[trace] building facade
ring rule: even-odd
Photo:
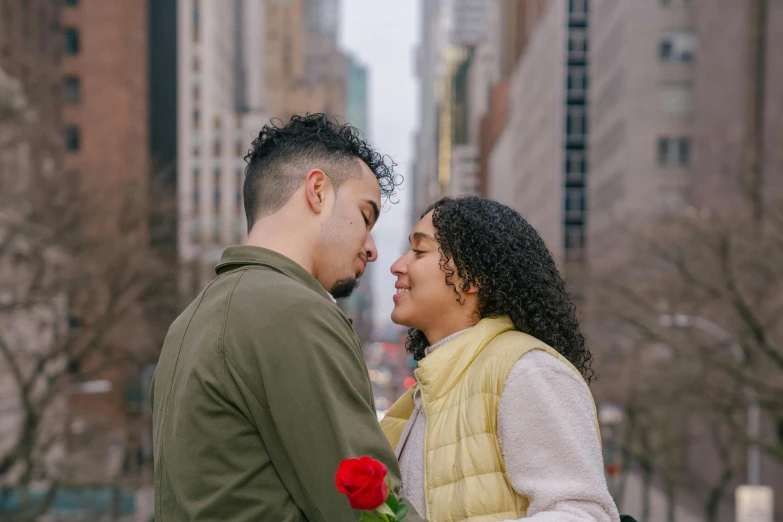
[[[578,267],[584,259],[585,246],[588,128],[588,63],[587,48],[588,2],[552,0],[544,9],[527,42],[509,84],[507,97],[508,113],[505,128],[495,144],[489,158],[489,196],[516,209],[540,232],[561,268],[566,268],[566,264]]]
[[[245,163],[243,159],[253,138],[268,119],[265,109],[264,60],[260,60],[264,47],[263,31],[265,16],[264,4],[259,0],[245,0],[222,3],[205,0],[178,0],[178,29],[177,86],[178,98],[177,159],[178,245],[179,259],[183,266],[180,282],[180,293],[186,300],[196,295],[214,276],[214,268],[225,246],[244,242],[247,232],[242,195]]]
[[[689,202],[693,157],[693,113],[694,69],[698,58],[693,7],[690,2],[663,2],[631,3],[606,0],[593,0],[589,55],[591,64],[590,105],[591,132],[588,163],[590,168],[588,237],[591,257],[600,261],[601,253],[612,241],[617,227],[661,213],[682,211]]]

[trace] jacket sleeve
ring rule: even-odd
[[[318,295],[317,300],[282,303],[275,316],[261,319],[263,329],[245,328],[239,331],[256,330],[256,335],[240,335],[232,342],[244,345],[241,350],[227,342],[225,348],[226,379],[236,382],[246,395],[242,400],[268,449],[277,473],[308,521],[354,521],[361,515],[352,509],[346,497],[336,490],[335,475],[341,459],[367,455],[385,464],[394,487],[399,488],[400,476],[395,456],[378,423],[369,379],[359,343],[350,325],[338,309]],[[422,520],[413,512],[406,520]]]
[[[508,480],[515,490],[530,501],[526,520],[539,522],[619,522],[617,509],[608,489],[604,475],[600,443],[596,430],[594,410],[587,385],[573,370],[544,351],[532,351],[522,357],[514,366],[506,381],[498,412],[498,430]]]

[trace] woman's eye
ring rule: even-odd
[[[420,250],[417,250],[413,249],[414,254],[419,255],[423,254],[424,252]]]

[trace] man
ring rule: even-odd
[[[155,462],[156,522],[203,521],[354,521],[360,516],[337,490],[333,479],[341,459],[368,455],[386,464],[396,488],[400,481],[396,459],[377,422],[371,389],[359,342],[349,322],[330,297],[348,297],[367,265],[378,257],[370,232],[379,217],[382,196],[391,197],[397,185],[392,166],[359,137],[355,128],[337,124],[321,114],[293,117],[285,126],[264,125],[247,158],[244,200],[249,229],[248,245],[226,249],[216,270],[218,275],[170,327],[154,377],[152,396]],[[420,520],[414,512],[407,520]]]

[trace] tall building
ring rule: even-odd
[[[345,119],[347,122],[356,127],[362,132],[365,137],[369,136],[369,89],[368,80],[369,72],[366,66],[362,65],[355,57],[349,56],[347,61],[346,82]]]
[[[178,76],[171,71],[177,71],[177,0],[156,0],[149,3],[149,48],[150,112],[149,117],[151,164],[153,182],[150,188],[150,196],[158,200],[153,200],[154,210],[150,223],[152,244],[157,247],[162,247],[170,258],[176,259],[177,247],[177,210],[176,206],[177,192],[177,129],[178,125],[177,80]]]
[[[588,85],[587,80],[587,47],[588,3],[574,0],[551,0],[545,8],[529,38],[509,83],[507,100],[509,112],[504,131],[493,148],[489,161],[489,196],[518,210],[541,234],[561,268],[577,270],[584,258],[588,131],[587,118]]]
[[[293,113],[322,112],[342,119],[345,115],[347,59],[337,46],[339,11],[339,2],[335,0],[270,0],[265,3],[266,15],[265,30],[266,58],[264,62],[265,88],[268,100],[268,111],[273,117],[286,118]]]
[[[417,51],[417,71],[420,81],[420,102],[422,118],[416,146],[414,219],[418,217],[429,204],[444,195],[481,194],[480,166],[479,161],[481,120],[489,108],[492,86],[500,80],[502,68],[501,33],[501,6],[499,2],[484,0],[439,0],[421,3],[422,12],[421,43]]]
[[[119,231],[123,209],[130,204],[135,212],[148,207],[150,179],[149,96],[149,12],[147,3],[128,0],[107,3],[99,0],[71,0],[63,3],[60,20],[63,42],[62,74],[63,90],[62,124],[64,128],[63,168],[100,202],[99,211],[109,213],[86,220],[87,233],[99,239],[116,237],[118,233],[146,239],[149,235],[146,223],[138,229]],[[137,368],[132,365],[113,365],[103,368],[109,355],[97,353],[81,363],[73,371],[94,373],[94,380],[74,383],[69,398],[69,418],[68,477],[75,483],[105,483],[122,475],[125,459],[139,449],[147,425],[134,404],[128,402],[126,392],[134,383]],[[82,311],[73,303],[71,323],[77,328]],[[146,332],[140,323],[133,323],[139,327],[137,339],[144,339]],[[105,342],[120,345],[115,338]],[[100,387],[99,393],[94,388],[97,382]]]
[[[783,46],[783,3],[775,0],[695,0],[693,28],[698,42],[698,58],[694,65],[693,156],[691,199],[696,207],[711,207],[714,211],[734,213],[742,206],[750,208],[754,214],[768,212],[783,189],[783,85],[783,63],[776,54]]]
[[[149,40],[147,3],[128,0],[105,2],[98,0],[66,1],[62,9],[60,23],[64,34],[62,67],[64,90],[63,120],[65,140],[64,168],[74,172],[85,186],[101,192],[103,197],[124,197],[117,193],[133,189],[146,194],[150,176],[149,115]]]
[[[600,262],[601,252],[613,241],[618,224],[660,213],[682,210],[688,202],[693,158],[693,114],[694,68],[697,61],[697,40],[692,2],[618,2],[610,0],[593,0],[590,42],[590,143],[589,232],[590,256]]]
[[[783,63],[773,55],[783,44],[783,3],[763,0],[667,0],[659,2],[622,2],[611,0],[592,0],[590,42],[590,137],[589,241],[591,266],[599,267],[620,226],[637,223],[665,213],[680,213],[690,206],[705,207],[730,216],[742,211],[765,212],[783,187]],[[667,520],[665,495],[659,485],[647,486],[630,471],[620,501],[629,512],[639,512],[648,495],[662,500],[652,503],[651,521]],[[687,448],[682,465],[696,481],[714,482],[721,472],[714,456],[718,451],[709,440]],[[677,520],[703,520],[697,496],[684,489],[674,504]],[[772,459],[763,457],[761,483],[779,488],[782,467]],[[735,518],[732,494],[716,498],[716,520],[727,521]],[[740,472],[726,488],[727,492],[746,479]],[[783,502],[777,497],[775,511],[779,513]]]
[[[506,124],[508,109],[508,92],[509,82],[518,61],[527,44],[529,37],[538,21],[549,0],[531,0],[524,2],[513,0],[502,0],[499,4],[499,33],[500,80],[491,87],[485,113],[480,122],[479,141],[479,193],[483,196],[488,196],[490,192],[489,159],[492,151]]]
[[[247,233],[242,196],[245,163],[243,159],[253,139],[268,118],[265,110],[264,65],[264,4],[261,0],[236,0],[229,2],[217,2],[209,0],[178,0],[178,47],[177,66],[178,118],[177,141],[178,243],[179,258],[183,265],[180,283],[181,295],[187,299],[193,297],[214,275],[214,268],[225,246],[244,242]]]

